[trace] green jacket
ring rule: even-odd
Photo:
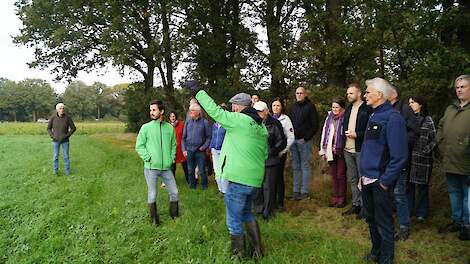
[[[137,152],[144,162],[144,167],[149,169],[166,170],[170,169],[175,160],[176,152],[176,141],[174,129],[172,125],[166,122],[160,122],[158,119],[147,123],[142,126],[137,137],[135,148]]]
[[[443,161],[444,171],[448,173],[452,173],[466,176],[470,176],[470,103],[467,103],[464,107],[460,107],[458,102],[448,106],[438,125],[437,140],[438,145],[443,157]]]
[[[224,128],[226,132],[219,159],[216,169],[216,175],[220,175],[223,179],[245,185],[259,188],[262,184],[265,170],[265,161],[268,155],[268,149],[267,145],[268,133],[266,128],[257,115],[256,111],[252,107],[240,113],[226,111],[219,107],[205,91],[201,91],[197,93],[196,98],[207,113],[210,116]]]

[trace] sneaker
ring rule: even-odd
[[[406,241],[408,239],[409,235],[409,229],[400,229],[398,233],[395,234],[394,240],[397,241]]]
[[[295,192],[292,194],[287,196],[287,199],[292,200],[298,200],[298,198],[300,195],[300,193],[296,192]]]
[[[438,232],[441,233],[453,232],[457,232],[461,230],[461,224],[458,223],[454,221],[451,222],[451,223],[445,226],[438,229]]]
[[[342,213],[343,216],[355,214],[357,215],[361,211],[361,207],[359,206],[353,205],[351,208],[346,211]]]
[[[305,200],[310,199],[310,197],[308,193],[303,193],[299,195],[296,199],[297,200]]]

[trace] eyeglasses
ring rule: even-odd
[[[296,92],[297,95],[306,94],[303,92]]]
[[[463,88],[470,86],[468,85],[464,85],[460,86],[456,86],[455,89],[460,89],[458,88],[463,89],[465,89]]]

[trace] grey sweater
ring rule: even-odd
[[[54,113],[49,119],[47,130],[53,141],[61,143],[63,142],[67,142],[69,141],[69,137],[76,131],[76,128],[72,119],[72,118],[65,113],[62,117],[59,117],[57,113]]]

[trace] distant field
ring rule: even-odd
[[[47,123],[19,122],[11,122],[7,123],[0,123],[0,135],[47,135]],[[97,121],[95,122],[91,121],[89,122],[76,122],[75,124],[77,128],[76,134],[79,135],[91,134],[108,133],[121,133],[125,132],[125,124],[121,122],[105,122]]]

